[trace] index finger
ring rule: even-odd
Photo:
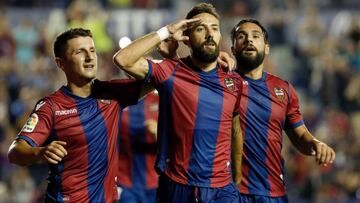
[[[54,143],[64,146],[67,144],[65,141],[54,141]]]
[[[186,24],[188,28],[193,28],[195,26],[199,25],[201,23],[201,19],[199,18],[193,18],[191,19],[187,19],[184,21]]]

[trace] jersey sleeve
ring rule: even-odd
[[[101,99],[113,99],[118,101],[123,108],[130,105],[136,104],[139,98],[142,87],[144,82],[142,81],[137,80],[133,79],[118,79],[120,80],[102,81],[96,80],[95,83],[95,88],[94,93],[96,98]]]
[[[242,82],[240,78],[239,78],[234,81],[236,81],[237,93],[236,103],[235,106],[233,116],[239,115],[240,113],[240,108],[241,110],[240,104],[240,100],[241,100],[243,85],[242,87]]]
[[[16,139],[22,139],[24,140],[33,147],[42,146],[48,139],[51,133],[52,128],[54,120],[53,119],[53,112],[51,108],[51,104],[50,100],[45,98],[39,101],[36,105],[34,109],[21,130],[18,135]]]
[[[303,124],[304,124],[302,115],[301,114],[299,104],[299,100],[295,90],[292,84],[288,83],[288,90],[289,100],[286,117],[286,128],[295,128]]]
[[[170,77],[173,73],[175,69],[176,63],[176,61],[168,59],[164,59],[166,60],[148,60],[149,68],[149,70],[147,76],[145,77],[145,81],[148,82],[149,82],[155,85],[159,85],[165,81],[170,78]]]

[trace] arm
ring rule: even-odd
[[[150,133],[155,139],[156,141],[157,139],[157,121],[153,119],[149,119],[145,121],[145,125],[147,129]]]
[[[8,158],[10,162],[21,166],[25,166],[29,165],[43,161],[46,161],[51,164],[56,164],[60,162],[67,154],[67,152],[64,147],[66,143],[62,141],[53,141],[48,145],[44,147],[34,147],[30,146],[27,142],[21,139],[16,139],[9,148],[8,154]]]
[[[157,48],[158,53],[163,57],[166,58],[172,58],[170,59],[178,58],[177,52],[176,52],[179,45],[177,41],[169,39],[170,40],[165,40],[160,43]],[[222,66],[227,68],[229,72],[235,70],[235,60],[229,56],[229,55],[227,52],[221,51],[217,60],[218,63]]]
[[[116,65],[137,79],[144,79],[148,72],[149,68],[148,62],[146,60],[143,56],[149,51],[157,46],[161,41],[160,35],[156,31],[149,34],[134,41],[126,47],[120,50],[114,55],[113,60]],[[193,26],[194,24],[199,22],[199,19],[191,19],[187,20],[182,20],[177,23],[171,24],[164,28],[168,32],[166,38],[170,37],[175,40],[179,41],[188,40],[188,37],[183,35],[183,32]]]
[[[313,156],[315,156],[316,162],[317,162],[321,165],[327,166],[325,165],[332,163],[334,160],[336,155],[334,150],[326,144],[316,139],[308,130],[304,124],[300,126],[293,129],[287,129],[286,132],[290,140],[297,150],[306,155]]]
[[[231,151],[233,178],[236,185],[238,185],[241,183],[242,171],[241,166],[242,168],[242,162],[243,142],[243,138],[241,129],[240,124],[240,120],[239,115],[238,115],[233,118],[232,135],[232,147]]]

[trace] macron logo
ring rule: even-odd
[[[77,113],[77,109],[70,109],[66,110],[61,110],[55,111],[55,115],[57,116],[61,116],[66,115],[73,114]]]

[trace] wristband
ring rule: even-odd
[[[156,32],[158,35],[161,41],[165,40],[166,39],[170,36],[170,33],[167,27],[165,26],[161,28],[157,31]]]

